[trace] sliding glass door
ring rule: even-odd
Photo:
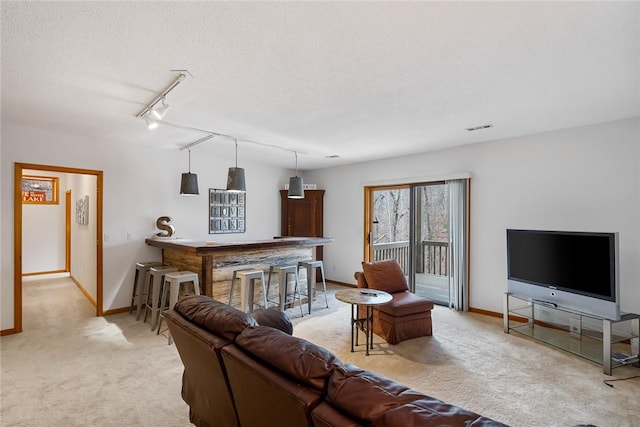
[[[412,202],[411,206],[412,220],[411,259],[413,260],[411,273],[414,292],[418,295],[423,296],[439,304],[446,305],[450,304],[449,263],[450,259],[449,246],[449,186],[445,183],[416,184],[411,187]]]
[[[396,259],[400,263],[412,291],[437,303],[461,310],[467,310],[468,278],[468,215],[469,179],[456,180],[383,187],[367,187],[365,193],[365,261]]]

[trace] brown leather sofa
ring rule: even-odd
[[[503,424],[421,394],[380,375],[343,363],[327,350],[302,339],[289,335],[291,328],[287,318],[275,310],[255,312],[253,316],[205,296],[188,295],[181,298],[173,309],[166,311],[164,315],[185,368],[183,376],[182,397],[190,407],[189,420],[197,426],[295,426],[502,426]]]
[[[409,291],[406,279],[399,263],[394,259],[370,263],[362,262],[363,272],[356,272],[354,276],[359,288],[368,288],[380,290],[390,293],[392,297],[392,301],[386,304],[373,306],[373,332],[381,337],[391,344],[396,344],[402,341],[419,337],[432,335],[432,326],[431,311],[434,306],[432,301],[414,294]],[[361,307],[359,317],[365,317],[364,307]]]

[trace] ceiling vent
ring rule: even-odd
[[[467,131],[475,131],[483,129],[491,128],[494,126],[491,124],[488,124],[484,125],[478,126],[466,128]]]

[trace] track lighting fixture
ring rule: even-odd
[[[237,139],[235,139],[235,167],[230,167],[228,171],[227,191],[236,192],[245,192],[246,188],[244,170],[243,168],[237,168],[237,147],[238,149]]]
[[[150,129],[155,129],[159,123],[155,122],[155,125],[150,124],[150,120],[156,119],[158,120],[162,119],[170,107],[166,102],[165,97],[170,92],[187,77],[187,74],[192,75],[188,70],[171,70],[179,73],[177,77],[161,92],[139,112],[135,116],[144,118],[147,123],[147,127]],[[155,107],[159,102],[163,102],[161,106]]]
[[[288,198],[295,199],[300,199],[304,198],[303,178],[297,175],[297,168],[298,170],[297,161],[297,152],[294,152],[296,161],[295,164],[295,177],[290,177],[289,181]]]
[[[136,117],[144,119],[148,129],[156,129],[160,125],[205,133],[205,136],[180,148],[180,150],[189,149],[189,171],[182,174],[180,194],[185,195],[199,195],[197,175],[190,172],[190,148],[203,142],[219,136],[235,139],[235,166],[228,168],[227,191],[236,192],[246,192],[246,186],[244,169],[238,167],[238,146],[237,139],[230,135],[173,123],[163,120],[170,107],[166,100],[166,96],[188,76],[192,76],[188,70],[170,70],[178,74],[171,83],[160,92],[136,114]],[[298,176],[298,154],[295,150],[295,176],[290,177],[289,181],[288,198],[297,199],[304,199],[304,186],[302,177]],[[252,140],[244,139],[245,142],[292,152],[290,149],[271,144],[267,144]]]
[[[188,150],[189,156],[189,166],[188,173],[182,173],[180,191],[180,195],[198,195],[199,193],[197,177],[197,174],[192,174],[190,171],[190,149]]]

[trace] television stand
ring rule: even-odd
[[[504,294],[503,320],[505,333],[516,332],[590,360],[603,366],[603,372],[610,376],[613,368],[625,365],[640,367],[639,355],[640,351],[640,314],[622,313],[619,320],[612,320],[523,296],[508,292]]]

